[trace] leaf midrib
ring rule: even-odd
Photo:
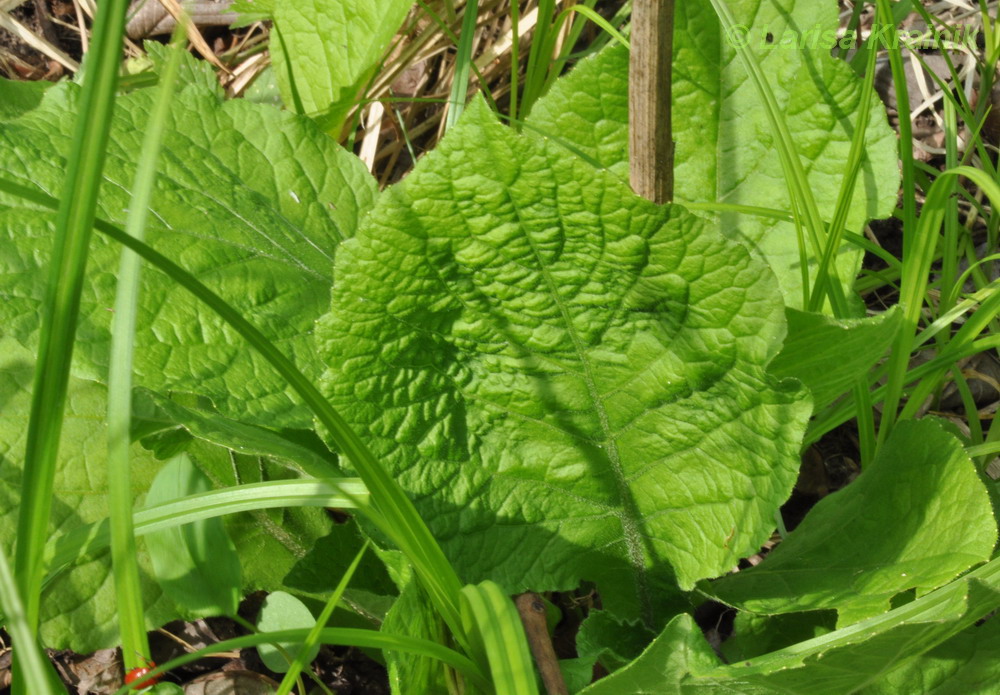
[[[634,573],[637,595],[643,617],[646,622],[652,623],[652,603],[641,544],[640,521],[639,510],[632,499],[608,416],[596,384],[592,366],[586,355],[583,343],[575,329],[567,306],[564,302],[524,222],[516,201],[508,193],[507,198],[537,264],[539,270],[556,304],[583,370],[582,375],[599,421],[612,474],[615,482],[620,511],[616,514],[622,526],[623,537],[629,561]],[[560,229],[565,231],[565,226],[560,219]]]

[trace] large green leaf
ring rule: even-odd
[[[771,127],[757,91],[722,30],[709,2],[689,2],[677,4],[675,32],[673,90],[673,137],[676,142],[675,195],[676,202],[722,203],[790,210],[789,197]],[[822,30],[838,28],[837,3],[833,0],[788,0],[783,3],[735,0],[728,3],[736,20],[747,32],[795,142],[822,217],[830,222],[846,165],[861,93],[861,82],[846,63],[830,57],[829,45],[818,45]],[[617,43],[581,63],[536,104],[529,123],[628,180],[628,52]],[[887,124],[884,107],[876,102],[866,137],[865,156],[846,226],[855,230],[868,219],[888,215],[895,206],[898,183],[895,136]],[[789,306],[802,307],[800,265],[795,230],[790,223],[729,212],[718,217],[723,234],[744,237],[765,256],[777,275]],[[837,265],[847,287],[853,281],[861,253],[845,245]],[[779,44],[794,35],[796,31],[813,32],[803,48]]]
[[[762,564],[714,582],[710,590],[721,600],[755,612],[776,613],[833,608],[839,609],[841,623],[887,610],[891,596],[913,587],[923,592],[940,586],[971,566],[989,559],[998,536],[989,496],[974,467],[957,440],[931,420],[900,422],[876,459],[853,484],[819,502],[795,531],[772,551]]]
[[[331,313],[317,327],[317,340],[330,367],[324,390],[410,494],[466,582],[492,578],[510,591],[568,589],[585,579],[598,581],[606,607],[625,617],[646,616],[675,589],[726,570],[770,535],[775,509],[788,495],[798,467],[798,446],[809,410],[806,396],[793,383],[774,380],[763,371],[785,334],[781,296],[765,265],[676,206],[659,207],[639,198],[607,173],[594,169],[544,139],[517,135],[499,123],[480,101],[405,181],[382,196],[367,224],[338,253]]]
[[[851,389],[887,351],[893,342],[902,314],[894,307],[878,315],[863,319],[838,319],[790,308],[786,312],[789,334],[781,351],[771,363],[770,370],[775,376],[790,377],[800,380],[811,391],[815,410],[820,410]]]
[[[1000,605],[995,568],[991,568],[989,583],[963,578],[930,595],[883,615],[761,657],[755,660],[709,669],[697,665],[685,682],[685,692],[698,693],[738,692],[746,695],[807,692],[819,695],[841,695],[860,691],[893,670],[923,663],[924,654],[974,624],[976,620]],[[647,661],[645,666],[655,668],[656,664]]]
[[[966,641],[959,652],[951,640],[1000,604],[998,562],[989,565],[930,594],[883,615],[768,654],[722,666],[688,615],[677,616],[634,662],[583,691],[580,695],[609,695],[621,693],[654,695],[738,693],[742,695],[784,695],[807,692],[822,695],[840,695],[863,692],[875,683],[870,692],[939,692],[926,686],[940,684],[942,672],[968,676],[968,683],[981,685],[984,673],[990,672],[989,658],[977,660]],[[929,664],[932,670],[922,685],[918,669]],[[930,652],[932,661],[921,657]],[[893,691],[893,685],[905,686]]]
[[[385,51],[413,4],[413,0],[274,0],[272,8],[275,29],[269,47],[283,102],[317,119],[321,126],[331,132],[338,132],[347,112]]]
[[[689,614],[676,616],[638,658],[628,665],[582,691],[579,695],[620,695],[626,693],[633,695],[679,695],[685,691],[682,687],[682,682],[690,671],[701,669],[707,670],[718,665],[719,661],[712,651]],[[737,690],[728,692],[748,692]]]
[[[997,684],[1000,679],[1000,660],[996,659],[1000,651],[1000,621],[994,615],[984,623],[970,627],[925,653],[920,660],[915,660],[892,672],[863,691],[867,695],[895,695],[899,693],[920,693],[924,695],[990,695],[997,691]]]
[[[152,245],[191,271],[265,331],[308,374],[319,375],[310,335],[314,321],[327,307],[334,251],[340,240],[353,234],[359,216],[372,204],[376,185],[356,158],[342,150],[309,121],[265,106],[236,101],[223,103],[215,93],[193,83],[177,95],[165,141],[148,239]],[[269,366],[211,312],[158,272],[145,273],[140,303],[135,366],[137,383],[152,389],[196,392],[211,398],[223,413],[270,426],[310,426],[311,418]],[[0,195],[0,224],[0,331],[31,347],[35,344],[51,239],[51,213],[20,207],[22,200]],[[40,106],[0,129],[0,164],[5,176],[50,192],[59,188],[79,91],[73,84],[50,88]],[[82,322],[76,336],[76,375],[97,380],[105,379],[114,283],[120,248],[104,238],[94,238],[82,304]],[[145,119],[154,95],[146,89],[120,98],[115,116],[99,216],[122,223]]]

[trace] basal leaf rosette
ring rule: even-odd
[[[606,607],[623,616],[648,616],[672,593],[728,569],[770,535],[775,511],[796,479],[798,445],[811,408],[795,381],[778,382],[764,372],[784,336],[783,306],[776,282],[766,265],[677,206],[659,207],[639,198],[606,171],[594,169],[544,139],[514,134],[478,101],[403,183],[384,193],[356,237],[338,248],[331,312],[316,326],[320,353],[328,364],[323,390],[412,497],[465,581],[493,579],[512,591],[568,589],[587,579],[598,583]]]

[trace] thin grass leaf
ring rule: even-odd
[[[474,686],[484,692],[492,692],[492,688],[480,669],[465,656],[436,642],[402,635],[389,634],[372,630],[349,628],[325,628],[320,631],[321,644],[402,651],[439,660],[466,676]],[[211,655],[246,647],[254,647],[266,643],[303,641],[309,636],[310,630],[296,629],[252,634],[222,641],[188,653],[158,666],[150,671],[150,676],[155,676]],[[114,695],[125,695],[132,690],[128,685],[116,690]]]
[[[538,18],[528,58],[521,101],[521,107],[520,118],[527,118],[534,104],[543,92],[551,55],[546,53],[546,47],[551,52],[551,45],[548,41],[548,36],[552,29],[552,20],[555,7],[555,0],[539,0],[537,11]]]
[[[1000,313],[1000,292],[992,291],[976,312],[972,314],[938,354],[942,357],[960,354],[973,343],[976,339]],[[928,396],[936,389],[938,384],[947,374],[948,370],[942,370],[935,375],[923,378],[910,394],[908,401],[899,416],[899,420],[909,419],[915,416],[924,400]],[[959,357],[953,357],[954,361],[958,361]]]
[[[604,23],[614,30],[613,26],[593,10],[597,0],[586,0],[581,4],[577,5],[571,4],[560,14],[567,14],[578,8],[583,11],[574,18],[572,25],[566,36],[559,54],[555,59],[548,75],[545,89],[547,90],[563,71],[567,62],[573,57],[572,50],[579,40],[588,16],[590,16],[592,21],[598,21],[591,15],[595,15],[600,20],[597,24]],[[592,52],[597,49],[589,47],[584,53]]]
[[[567,18],[576,13],[578,21],[574,22],[561,54],[553,59],[540,76],[531,71],[541,70],[537,62],[533,68],[530,62],[525,81],[525,97],[522,107],[521,119],[525,118],[531,105],[546,92],[560,75],[567,61],[573,56],[570,52],[583,28],[583,19],[589,19],[601,28],[611,37],[627,48],[631,48],[629,39],[615,28],[613,24],[593,10],[594,0],[588,0],[586,5],[573,5],[560,12],[550,27],[536,36],[532,48],[532,55],[536,55],[534,50],[538,44],[538,55],[551,56],[554,51],[557,39]],[[597,49],[596,41],[592,51]],[[576,151],[573,146],[567,148]],[[585,159],[589,159],[586,155],[582,155]],[[546,45],[540,45],[543,40]]]
[[[985,448],[989,447],[994,451],[1000,449],[1000,418],[993,417],[980,447]],[[991,460],[992,454],[988,452],[984,453],[977,447],[968,447],[969,456],[973,458],[980,470],[984,470]],[[973,454],[973,449],[977,450]]]
[[[838,282],[834,262],[842,243],[844,230],[850,210],[857,179],[860,173],[864,154],[865,141],[874,93],[874,78],[877,52],[869,51],[858,112],[858,120],[852,138],[845,175],[842,180],[834,213],[816,275],[816,281],[809,299],[809,309],[815,313],[821,310],[830,284]],[[876,433],[867,384],[858,383],[853,387],[857,407],[860,456],[862,465],[873,460],[876,449]]]
[[[760,97],[771,126],[797,224],[803,226],[808,234],[808,246],[800,239],[800,256],[804,259],[808,258],[810,249],[814,258],[818,259],[822,257],[826,232],[813,195],[807,184],[808,180],[790,132],[785,121],[783,111],[779,108],[773,93],[754,53],[744,42],[737,42],[736,50]],[[848,316],[848,307],[838,278],[830,277],[830,297],[835,316],[844,317]],[[733,35],[736,23],[726,3],[721,0],[710,0],[726,35]],[[810,305],[809,284],[807,275],[803,284],[803,302],[806,307]],[[803,262],[802,273],[808,274],[807,265]]]
[[[301,115],[307,115],[293,72],[291,63],[286,61],[284,65],[286,69],[286,77],[289,89],[292,99],[292,103],[295,112]],[[275,24],[272,27],[272,31],[277,39],[282,51],[287,55],[288,51],[285,40],[279,25]]]
[[[897,414],[904,387],[908,380],[908,365],[919,325],[928,275],[942,224],[948,208],[946,203],[952,192],[953,178],[964,176],[980,187],[995,205],[1000,203],[1000,185],[983,171],[969,167],[958,167],[941,173],[928,191],[918,224],[904,248],[903,269],[900,298],[904,313],[903,323],[889,360],[888,375],[882,422],[879,432],[880,447],[897,420],[912,416],[916,407],[912,404],[929,394],[928,385],[931,381],[925,378],[911,396],[904,413]],[[942,356],[960,354],[996,316],[1000,308],[1000,293],[993,293],[981,306],[979,310],[969,318],[950,341]]]
[[[957,365],[952,369],[953,379],[966,413],[966,421],[970,431],[969,442],[974,445],[982,444],[984,440],[980,414],[966,377]]]
[[[901,51],[897,41],[887,47],[899,113],[899,128],[900,158],[902,162],[903,227],[904,243],[901,303],[907,312],[897,345],[890,356],[890,386],[878,435],[878,448],[883,445],[895,422],[902,385],[899,381],[905,373],[913,336],[908,329],[916,330],[916,317],[922,304],[923,289],[936,243],[930,243],[920,235],[917,227],[915,169],[912,151],[912,129],[908,109],[909,99],[906,75],[902,61]],[[881,24],[892,23],[894,27],[893,9],[887,0],[877,0],[877,15]],[[923,267],[923,275],[917,278]],[[905,347],[906,352],[898,352]]]
[[[631,48],[629,39],[604,18],[588,5],[573,5],[560,13],[555,24],[555,31],[559,30],[566,19],[573,14],[577,14],[593,22],[615,40],[627,48]],[[550,73],[550,82],[554,81],[559,75],[562,67],[568,60],[568,56],[557,59]],[[590,5],[595,4],[591,1]]]
[[[1000,279],[975,292],[940,315],[917,335],[914,341],[915,346],[922,346],[942,332],[950,330],[952,324],[956,322],[965,314],[979,305],[1000,289]],[[981,262],[988,262],[1000,260],[1000,254],[994,254],[981,260]],[[958,277],[960,282],[964,283],[972,271],[971,267]]]
[[[493,682],[496,692],[503,695],[538,695],[537,683],[523,626],[514,604],[495,582],[485,581],[477,585],[467,585],[462,590],[462,613],[467,632],[474,636],[475,642],[488,661]]]
[[[430,17],[437,25],[445,36],[449,38],[457,47],[461,41],[444,21],[422,0],[417,0],[417,4],[427,12]],[[480,85],[484,85],[488,82],[483,75],[475,61],[470,61],[469,68],[476,78]],[[494,112],[499,113],[499,109],[489,90],[483,89],[480,92],[487,101],[490,107]],[[461,102],[463,110],[465,105],[465,99]],[[448,102],[453,103],[452,97],[449,97]]]
[[[31,632],[37,630],[42,574],[42,553],[47,537],[60,435],[80,300],[110,126],[117,80],[127,0],[107,0],[96,15],[91,50],[81,96],[81,106],[67,163],[66,183],[59,203],[49,281],[43,310],[32,396],[18,524],[15,572],[18,587],[26,607],[26,619]]]
[[[938,311],[945,310],[954,304],[961,289],[956,283],[958,272],[958,261],[961,256],[959,235],[961,227],[959,216],[958,197],[954,194],[958,188],[958,181],[953,179],[951,183],[952,193],[946,203],[946,213],[944,223],[944,236],[942,246],[942,260],[940,285],[941,297],[938,306]],[[958,128],[956,108],[952,101],[945,99],[944,104],[944,128],[946,155],[945,162],[946,169],[951,169],[959,165],[958,154]]]
[[[255,483],[200,493],[133,511],[134,534],[138,536],[224,515],[275,508],[308,506],[312,507],[356,509],[370,515],[370,497],[363,483],[357,478],[288,480]],[[46,584],[52,581],[58,573],[79,560],[93,555],[109,547],[110,543],[109,521],[105,520],[78,527],[50,541],[45,549]]]
[[[458,44],[455,65],[455,74],[452,84],[447,117],[445,126],[446,130],[451,128],[464,111],[466,102],[470,69],[472,62],[472,45],[475,34],[478,15],[478,0],[468,0],[464,11],[462,29]]]
[[[919,383],[947,371],[958,361],[985,351],[1000,349],[1000,334],[992,334],[975,340],[959,349],[953,347],[944,355],[939,355],[907,372],[904,379],[904,384]],[[804,448],[816,442],[825,434],[854,417],[853,396],[833,406],[826,411],[815,416],[811,422],[803,441]],[[871,394],[872,404],[881,403],[886,396],[886,387],[882,386],[873,390]],[[888,370],[883,367],[876,371],[869,380],[871,384],[882,378]]]
[[[989,441],[978,445],[974,445],[966,447],[966,453],[972,458],[994,455],[1000,452],[1000,441]]]
[[[920,53],[910,52],[911,60],[916,59],[942,92],[945,118],[946,168],[967,164],[974,154],[978,156],[977,166],[995,180],[999,176],[993,158],[980,134],[992,106],[991,99],[980,99],[973,109],[963,89],[954,89],[934,71],[929,69]],[[942,259],[941,297],[937,307],[949,307],[956,301],[964,282],[953,282],[957,259],[964,254],[971,265],[972,277],[978,287],[989,285],[989,278],[979,270],[975,250],[968,235],[958,238],[962,226],[958,219],[958,199],[948,199],[949,214],[945,219],[945,235],[941,253],[935,255],[935,260]],[[996,231],[1000,226],[1000,218],[982,207],[978,200],[956,182],[952,192],[959,194],[971,204],[979,215],[987,220],[987,242],[989,248],[996,248]],[[989,94],[993,88],[995,73],[992,62],[980,63],[979,94]],[[970,132],[969,143],[961,160],[957,156],[957,116],[962,118]],[[962,80],[948,52],[943,50],[940,55],[945,59],[952,84],[960,84]],[[930,26],[941,23],[917,2],[913,7]],[[920,161],[916,165],[932,179],[938,172]],[[994,325],[993,330],[1000,330],[1000,325]]]
[[[32,630],[28,623],[23,604],[16,586],[12,572],[5,553],[0,552],[0,606],[3,612],[3,623],[17,647],[17,660],[25,681],[32,684],[33,692],[42,695],[58,695],[64,691],[63,687],[55,685],[55,676],[50,662],[44,656],[36,641]]]
[[[281,682],[276,695],[288,695],[305,665],[305,657],[319,643],[321,630],[326,625],[358,567],[369,545],[367,540],[344,573],[324,607],[314,626],[309,633]]]
[[[850,210],[857,180],[860,173],[865,149],[865,142],[874,94],[874,78],[877,53],[870,50],[867,63],[858,112],[858,119],[851,141],[851,146],[846,164],[846,172],[842,180],[834,213],[820,260],[815,283],[810,298],[809,310],[815,312],[820,310],[826,297],[830,279],[834,277],[834,261],[837,253],[840,249],[844,230]],[[872,31],[877,31],[879,26],[875,25]]]
[[[857,2],[852,9],[851,15],[847,23],[845,35],[849,36],[852,35],[857,36],[859,31],[861,13],[865,3]],[[837,53],[837,57],[843,59],[848,49],[846,42],[838,46]]]
[[[511,52],[510,97],[509,114],[511,119],[515,122],[519,121],[518,104],[518,98],[520,83],[520,15],[519,0],[512,0],[510,4],[510,15],[512,30]]]
[[[126,669],[144,666],[150,657],[132,522],[132,497],[130,467],[133,356],[141,267],[139,257],[131,250],[122,248],[114,309],[108,382],[108,486],[112,558],[123,659]],[[170,56],[159,83],[155,105],[150,115],[135,176],[125,232],[143,242],[155,178],[157,162],[184,47],[185,23],[179,21],[171,43]]]

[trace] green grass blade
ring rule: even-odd
[[[460,41],[454,34],[446,23],[422,0],[417,0],[417,4],[426,11],[430,19],[436,23],[444,35],[454,42],[457,46]],[[489,90],[481,88],[480,93],[485,99],[491,109],[499,115],[499,109]],[[476,66],[475,61],[470,61],[469,66],[471,70],[476,77],[480,85],[487,84],[487,81]],[[450,96],[447,101],[451,101]],[[383,98],[379,101],[385,101]],[[463,100],[463,108],[465,103]]]
[[[612,38],[627,48],[631,48],[630,41],[607,20],[590,7],[586,5],[572,5],[561,12],[555,26],[557,31],[561,26],[562,22],[572,14],[577,14],[591,21],[603,30]],[[550,82],[554,81],[559,75],[562,67],[569,58],[561,57],[556,61],[550,74]],[[574,31],[578,32],[574,26]]]
[[[374,513],[370,517],[378,523],[385,522],[382,528],[412,564],[435,606],[461,645],[466,646],[459,610],[459,595],[461,583],[436,540],[399,484],[382,467],[361,439],[326,400],[319,391],[274,344],[238,312],[191,274],[147,245],[131,237],[119,228],[103,220],[96,220],[94,226],[105,235],[135,251],[148,263],[159,269],[211,309],[237,332],[273,366],[312,411],[323,427],[330,433],[340,452],[351,460],[372,496]],[[56,204],[50,196],[0,177],[0,189],[49,208]]]
[[[992,455],[1000,453],[1000,441],[989,441],[979,445],[975,445],[966,447],[966,452],[971,458],[975,458]]]
[[[972,206],[975,212],[987,221],[987,246],[995,249],[996,230],[1000,224],[1000,217],[992,213],[992,207],[984,207],[976,197],[953,179],[952,194],[947,201],[944,234],[939,254],[942,259],[941,267],[940,294],[936,309],[938,317],[966,303],[958,300],[969,277],[979,289],[993,286],[983,269],[986,259],[979,258],[971,236],[959,219],[959,196],[964,197]],[[987,153],[980,133],[990,109],[990,100],[980,99],[974,112],[962,90],[953,90],[932,71],[929,70],[944,95],[944,123],[946,154],[946,168],[951,169],[970,159],[975,151],[980,159],[976,167],[986,172],[994,181],[998,178],[992,155]],[[980,64],[980,93],[990,93],[994,80],[993,69]],[[967,146],[963,157],[959,157],[959,116],[970,129],[971,146]],[[944,52],[952,83],[960,85],[961,79],[948,55]],[[958,275],[958,262],[964,255],[970,268]],[[943,350],[948,340],[947,334],[942,333],[938,339],[939,349]],[[995,332],[1000,330],[1000,326],[995,320],[990,328]]]
[[[814,287],[809,297],[809,310],[815,312],[821,311],[831,283],[830,278],[834,278],[833,282],[839,284],[835,263],[836,256],[841,247],[844,230],[851,205],[857,179],[861,170],[865,140],[874,92],[874,79],[877,51],[871,50],[868,54],[857,123],[853,134],[847,162],[847,172],[842,180],[834,213],[818,268]],[[876,447],[876,433],[867,384],[859,383],[853,388],[857,412],[857,419],[862,466],[874,458]]]
[[[532,107],[543,92],[551,56],[547,51],[551,51],[551,44],[548,39],[552,26],[555,4],[554,0],[539,0],[537,8],[537,20],[526,66],[524,84],[522,93],[520,118],[525,119],[530,113]]]
[[[907,81],[899,45],[897,41],[887,46],[899,114],[900,156],[902,167],[903,221],[904,246],[903,261],[903,286],[900,301],[908,315],[901,330],[899,343],[890,358],[890,387],[878,436],[878,446],[883,444],[895,423],[902,385],[898,382],[905,374],[912,339],[916,326],[914,311],[918,314],[922,301],[922,289],[925,284],[930,263],[929,257],[933,255],[936,244],[921,236],[917,226],[915,169],[912,152],[912,129],[909,114],[909,101]],[[878,17],[881,24],[894,23],[892,8],[887,0],[877,0]],[[915,285],[918,274],[926,266],[923,275]],[[898,349],[906,349],[905,354],[897,353]],[[907,305],[916,301],[915,308]]]
[[[292,98],[292,105],[294,112],[303,115],[307,115],[307,111],[303,103],[295,78],[291,61],[286,61],[285,65],[286,69],[286,79],[288,80],[289,88]],[[272,23],[272,31],[285,55],[289,53],[281,28],[278,24]]]
[[[288,695],[305,665],[305,659],[315,645],[319,644],[320,632],[327,623],[345,591],[368,547],[369,543],[366,541],[344,573],[324,607],[313,628],[312,628],[285,675],[281,683],[276,695]]]
[[[914,383],[920,385],[923,381],[934,379],[951,369],[955,362],[985,351],[1000,349],[1000,334],[991,334],[972,341],[958,349],[952,344],[947,354],[937,356],[907,372],[904,378],[904,385]],[[852,398],[847,398],[815,416],[808,429],[802,445],[807,446],[819,440],[823,435],[852,418],[854,414],[854,406]],[[884,400],[887,388],[883,386],[872,390],[871,395],[872,403],[878,403]],[[874,378],[881,378],[887,370],[881,369],[875,371]]]
[[[513,0],[510,4],[510,14],[512,31],[511,52],[511,61],[509,118],[516,123],[519,119],[518,108],[518,98],[520,86],[520,15],[519,0]]]
[[[854,6],[846,27],[849,36],[852,31],[854,36],[858,35],[860,27],[860,16],[865,4],[857,1]],[[837,57],[843,59],[848,49],[845,43],[837,48]]]
[[[874,80],[877,52],[869,50],[859,107],[859,115],[852,138],[845,175],[842,179],[834,214],[818,268],[815,284],[810,296],[809,310],[815,312],[820,311],[827,294],[830,278],[836,278],[835,258],[840,249],[844,230],[850,210],[857,179],[860,173],[865,149],[865,141],[874,93]],[[872,31],[878,31],[877,23]]]
[[[939,358],[947,358],[955,354],[954,361],[959,359],[957,355],[966,352],[979,336],[1000,313],[1000,293],[993,289],[988,292],[987,297],[973,314],[969,316],[962,326],[947,342],[944,348],[939,351]],[[899,415],[899,419],[907,419],[914,416],[924,399],[935,389],[938,382],[947,375],[947,370],[943,370],[932,377],[924,377],[913,391],[906,405]],[[941,190],[948,190],[944,185]]]
[[[941,297],[939,311],[946,310],[955,303],[962,287],[956,284],[958,269],[958,262],[961,255],[959,238],[961,226],[957,194],[958,180],[952,180],[952,194],[947,201],[947,213],[945,217],[940,289]],[[944,104],[944,112],[946,156],[945,168],[950,169],[959,165],[958,152],[958,128],[956,107],[952,101],[945,99]]]
[[[449,108],[446,120],[446,130],[451,128],[458,120],[465,108],[472,55],[472,45],[476,30],[478,15],[478,0],[468,0],[464,10],[462,29],[458,42],[454,76],[449,101]]]
[[[132,522],[132,498],[129,449],[131,444],[132,380],[133,350],[140,279],[140,259],[133,251],[122,247],[113,317],[108,384],[108,487],[110,516],[112,561],[122,653],[126,670],[143,666],[150,657]],[[143,241],[156,172],[156,165],[184,48],[184,22],[179,22],[171,43],[170,56],[159,83],[156,100],[149,119],[135,176],[126,224],[126,234]]]
[[[360,480],[355,478],[313,479],[273,481],[236,486],[196,494],[137,510],[132,513],[135,536],[139,536],[189,523],[235,513],[285,507],[315,507],[353,509],[368,513],[370,505],[368,491]],[[56,574],[77,561],[106,549],[110,544],[109,520],[105,520],[78,527],[50,541],[45,548],[44,563],[49,573],[45,581],[50,582]]]
[[[775,142],[794,212],[799,214],[808,236],[808,248],[800,242],[800,256],[808,258],[811,250],[812,257],[818,260],[822,257],[826,234],[825,227],[808,183],[808,178],[798,155],[794,141],[785,121],[783,111],[779,106],[753,51],[742,42],[737,42],[736,50],[761,100],[775,137]],[[848,316],[848,307],[839,280],[835,277],[830,277],[829,295],[835,316],[842,317]],[[724,0],[710,0],[722,27],[724,35],[732,35],[737,24]],[[803,285],[804,305],[809,306],[809,281]]]
[[[897,419],[897,414],[907,376],[908,365],[918,329],[928,276],[940,230],[948,209],[947,201],[953,191],[953,179],[963,175],[980,187],[995,205],[1000,204],[1000,185],[985,172],[969,167],[958,167],[941,173],[928,190],[918,225],[904,250],[900,300],[904,313],[903,323],[889,359],[888,376],[882,422],[879,432],[879,445],[887,437]],[[1000,297],[1000,293],[995,293],[983,303],[979,310],[969,319],[949,342],[947,353],[957,352],[970,343],[996,315],[997,307],[993,300]]]
[[[602,29],[611,37],[627,48],[631,48],[629,39],[589,6],[594,4],[592,0],[588,0],[588,5],[572,5],[561,12],[544,34],[546,44],[539,47],[539,55],[553,56],[558,38],[567,19],[576,14],[578,20],[589,19]],[[547,91],[561,74],[563,68],[570,57],[570,52],[583,27],[582,21],[576,21],[572,26],[563,49],[558,57],[553,57],[550,64],[548,64],[538,84],[532,84],[532,90],[525,103],[530,105]]]
[[[969,456],[975,460],[978,468],[982,471],[991,461],[994,457],[996,451],[1000,451],[1000,418],[994,417],[991,421],[990,425],[985,434],[983,442],[977,447],[970,447],[967,449]]]
[[[862,468],[873,461],[877,447],[876,431],[870,389],[867,383],[862,382],[854,384],[853,391],[859,441],[860,464]]]
[[[547,76],[545,90],[549,89],[554,81],[561,75],[566,64],[573,56],[572,49],[577,45],[585,25],[589,11],[599,19],[601,23],[611,25],[601,16],[592,10],[596,4],[596,0],[584,0],[580,5],[571,3],[560,13],[568,15],[578,8],[584,10],[573,19],[572,25],[566,35],[559,54],[555,57]],[[589,46],[584,52],[599,50],[595,46],[592,50]]]
[[[63,688],[55,685],[55,676],[50,663],[39,647],[32,630],[28,623],[23,604],[15,583],[12,571],[5,553],[0,552],[0,605],[3,611],[3,624],[16,645],[18,666],[25,682],[32,684],[32,692],[41,695],[58,695],[65,692]]]
[[[412,161],[416,162],[418,157],[413,146],[409,131],[405,125],[405,121],[400,111],[397,107],[393,106],[393,112],[395,116],[397,125],[402,135],[406,147]]]
[[[477,585],[467,585],[462,590],[462,610],[467,632],[475,637],[476,644],[484,653],[489,665],[495,690],[500,695],[538,695],[537,682],[523,626],[514,603],[493,581],[485,581]]]
[[[480,669],[465,656],[436,642],[403,635],[389,634],[372,630],[349,628],[324,628],[319,633],[321,643],[326,644],[399,651],[439,660],[468,677],[473,684],[483,692],[492,692],[491,687]],[[265,644],[304,641],[311,631],[303,628],[252,634],[222,641],[183,655],[152,670],[150,675],[157,675],[213,654]],[[116,691],[114,695],[125,695],[132,691],[126,686]]]
[[[90,53],[87,57],[79,114],[68,158],[65,184],[58,208],[55,239],[36,362],[18,522],[15,573],[18,588],[25,603],[27,625],[34,632],[39,620],[42,552],[46,540],[53,495],[53,486],[72,351],[88,251],[105,157],[117,82],[127,0],[108,0],[102,3],[96,16]]]
[[[942,313],[916,336],[914,343],[915,347],[920,347],[943,332],[950,331],[952,324],[960,320],[962,316],[987,300],[1000,289],[1000,279],[969,295],[964,299],[953,306],[947,311]],[[994,254],[980,260],[985,263],[1000,261],[1000,254]],[[969,268],[959,278],[959,282],[964,282],[973,269]]]
[[[952,368],[953,380],[961,399],[966,416],[966,420],[970,431],[969,436],[969,442],[973,445],[981,445],[984,440],[981,418],[967,379],[960,368],[956,365]]]

